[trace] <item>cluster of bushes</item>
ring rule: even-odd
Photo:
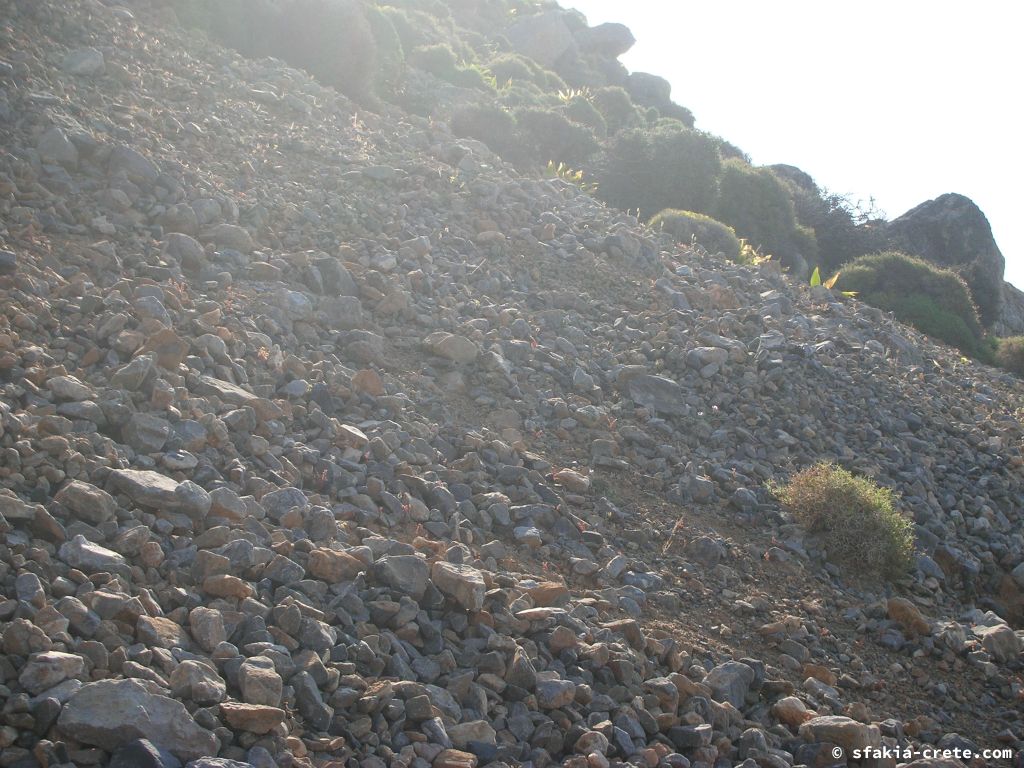
[[[836,286],[840,290],[857,292],[858,298],[877,307],[894,313],[898,319],[912,325],[921,331],[976,357],[983,354],[983,331],[967,285],[958,274],[921,259],[896,251],[886,251],[859,257],[843,268]]]
[[[820,463],[797,473],[785,484],[772,489],[797,522],[822,539],[829,559],[847,568],[852,573],[873,578],[897,578],[906,573],[912,563],[914,548],[912,522],[897,510],[893,492],[865,478],[855,476],[846,470],[829,463]]]
[[[427,72],[444,81],[480,94],[452,112],[451,124],[456,133],[483,141],[502,157],[525,170],[542,170],[550,161],[581,169],[607,203],[649,218],[666,209],[698,212],[718,219],[757,248],[793,264],[814,263],[820,249],[827,264],[866,252],[846,209],[816,193],[792,187],[767,168],[754,168],[742,151],[723,139],[693,129],[693,115],[661,97],[658,108],[635,89],[618,62],[606,61],[608,72],[590,79],[612,83],[570,89],[560,75],[509,48],[508,41],[491,31],[524,9],[519,2],[453,3],[433,0],[170,0],[183,22],[250,57],[274,56],[302,69],[357,100],[373,102],[377,97],[398,102],[415,113],[430,114],[438,106],[433,97],[403,85],[410,67]],[[585,22],[578,14],[566,18],[577,27]],[[602,63],[579,60],[573,66],[594,67]]]

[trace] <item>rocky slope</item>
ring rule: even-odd
[[[373,114],[275,61],[251,61],[183,33],[143,2],[129,10],[84,0],[0,0],[0,445],[0,633],[0,766],[538,766],[844,766],[851,750],[868,746],[1020,749],[1024,559],[1020,381],[963,360],[870,308],[791,282],[772,267],[741,268],[660,238],[561,181],[519,177],[479,143],[454,138],[445,125],[398,113]],[[823,542],[805,537],[768,493],[766,482],[828,458],[895,488],[916,525],[919,556],[912,576],[894,585],[868,585],[826,562]]]

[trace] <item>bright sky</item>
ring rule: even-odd
[[[969,8],[960,0],[860,0],[856,3],[791,0],[769,3],[762,0],[563,0],[563,5],[583,11],[591,25],[607,21],[625,23],[638,42],[621,60],[630,70],[658,74],[673,83],[673,100],[694,111],[698,128],[718,134],[744,150],[756,164],[790,163],[810,173],[820,186],[864,200],[872,195],[890,220],[926,200],[949,191],[971,197],[986,214],[1006,262],[1006,279],[1024,288],[1024,239],[1020,226],[1024,172],[1021,149],[1024,76],[1020,39],[1024,12],[1016,3],[981,0]]]

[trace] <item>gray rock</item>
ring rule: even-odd
[[[745,704],[747,693],[755,678],[755,672],[750,666],[741,662],[730,661],[713,668],[705,678],[704,683],[711,688],[713,697],[716,701],[729,702],[738,709],[742,709]]]
[[[243,662],[239,669],[238,675],[239,685],[243,701],[247,703],[278,707],[281,702],[283,683],[281,676],[276,672],[273,661],[269,658],[262,656],[254,656]]]
[[[684,391],[679,384],[665,377],[652,375],[640,375],[629,380],[628,391],[631,399],[655,413],[663,415],[675,415],[684,416],[689,414],[691,408],[686,404]]]
[[[227,687],[225,682],[211,665],[203,662],[192,660],[185,660],[180,663],[170,675],[169,680],[172,695],[176,698],[188,699],[204,706],[220,702],[226,695]]]
[[[486,588],[482,573],[476,569],[465,565],[458,565],[442,561],[436,561],[431,568],[431,579],[436,587],[443,593],[452,598],[467,611],[477,612],[482,610]]]
[[[145,413],[134,413],[123,428],[123,434],[126,442],[139,452],[147,454],[156,453],[162,450],[171,432],[170,423],[164,419],[154,415]]]
[[[87,540],[83,535],[77,535],[72,540],[65,543],[59,548],[58,557],[69,565],[87,573],[92,573],[119,569],[126,564],[125,558],[119,554]]]
[[[32,695],[38,695],[67,679],[81,676],[85,669],[84,659],[78,655],[54,651],[48,651],[34,656],[24,666],[18,678],[18,682]]]
[[[573,35],[564,18],[564,11],[559,9],[530,15],[520,20],[504,31],[504,35],[512,44],[516,51],[534,60],[545,67],[550,67],[574,45]]]
[[[73,75],[90,77],[103,74],[107,68],[103,54],[95,48],[88,47],[73,50],[66,54],[61,65],[61,69]]]
[[[109,493],[91,484],[78,480],[73,480],[67,484],[54,496],[54,500],[63,506],[80,519],[93,525],[97,525],[116,516],[117,508],[117,503]]]
[[[180,760],[193,760],[219,752],[219,742],[213,733],[199,726],[181,703],[165,696],[151,693],[143,682],[133,679],[120,680],[105,680],[84,685],[65,705],[58,720],[58,729],[68,737],[112,752],[133,739],[146,738],[167,749]]]

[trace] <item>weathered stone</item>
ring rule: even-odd
[[[474,342],[463,336],[442,332],[435,332],[424,339],[424,346],[432,353],[458,364],[464,365],[475,361],[479,354],[479,348]]]
[[[150,693],[143,682],[132,679],[120,680],[105,680],[84,685],[65,705],[58,720],[58,729],[68,737],[110,751],[134,739],[146,738],[164,746],[181,760],[192,760],[207,755],[215,755],[219,750],[219,744],[214,734],[198,725],[181,703],[165,696]]]
[[[220,713],[232,728],[258,734],[264,734],[269,733],[282,724],[285,718],[285,710],[276,707],[234,702],[221,702],[220,707]]]
[[[427,587],[429,574],[429,567],[423,558],[413,555],[395,555],[383,557],[374,564],[372,571],[375,578],[384,584],[417,600],[422,597]]]
[[[283,687],[282,677],[275,671],[273,660],[262,656],[254,656],[243,662],[238,672],[239,686],[243,700],[247,703],[276,707],[280,705]]]
[[[466,610],[475,612],[482,610],[486,588],[481,572],[468,566],[455,564],[441,561],[436,561],[431,568],[431,579],[436,587],[442,592],[452,598]]]
[[[116,516],[117,508],[116,501],[107,492],[88,483],[78,480],[73,480],[68,483],[54,496],[54,500],[72,513],[78,518],[93,525],[97,525]]]
[[[116,570],[124,566],[126,562],[125,558],[119,554],[87,540],[82,535],[78,535],[61,546],[57,555],[69,565],[89,573],[111,570]]]
[[[881,744],[881,736],[878,726],[864,724],[842,716],[825,716],[812,718],[799,727],[800,736],[807,741],[826,742],[838,745],[849,755],[855,750],[862,750],[868,747],[878,748]]]

